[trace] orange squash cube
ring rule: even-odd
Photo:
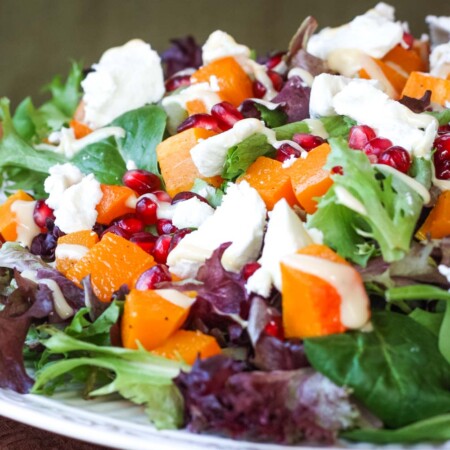
[[[450,235],[450,191],[444,191],[439,196],[437,202],[416,234],[417,239],[426,240],[428,236],[433,239],[440,239]]]
[[[17,200],[24,201],[33,201],[33,199],[30,195],[23,191],[19,190],[8,198],[0,207],[0,233],[6,241],[15,241],[17,238],[17,224],[16,215],[11,209],[12,204]]]
[[[136,193],[131,189],[125,186],[109,185],[103,185],[102,183],[101,188],[103,196],[97,205],[96,210],[98,214],[97,218],[97,222],[103,225],[108,225],[115,219],[123,215],[135,212],[133,201],[136,200]]]

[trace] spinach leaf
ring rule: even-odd
[[[122,127],[126,132],[125,137],[118,140],[119,149],[122,156],[125,161],[131,160],[135,162],[138,168],[147,170],[154,173],[159,174],[156,151],[156,147],[162,140],[166,124],[166,115],[164,111],[161,107],[154,105],[149,105],[128,112],[113,121],[111,125]]]
[[[254,103],[255,108],[261,113],[261,119],[265,122],[266,126],[270,128],[279,127],[285,124],[287,119],[286,113],[280,108],[270,109],[263,105],[258,103]]]
[[[93,173],[98,181],[105,184],[121,184],[122,177],[126,170],[126,165],[119,152],[114,138],[110,138],[105,140],[94,143],[84,148],[72,158],[71,162],[77,166],[85,174]]]
[[[450,414],[445,414],[439,416],[433,417],[396,430],[376,429],[361,429],[343,433],[341,437],[351,440],[369,442],[379,444],[406,443],[422,442],[426,441],[435,442],[450,440]]]
[[[305,340],[305,348],[308,359],[314,368],[339,385],[344,385],[353,389],[355,397],[384,422],[386,426],[394,428],[400,427],[450,411],[450,366],[440,354],[436,337],[431,332],[409,317],[393,312],[378,312],[373,314],[372,320],[374,328],[372,332],[357,331]]]
[[[440,330],[443,318],[443,313],[439,313],[437,312],[433,313],[419,308],[415,308],[409,315],[409,317],[416,321],[433,333],[437,338],[439,335],[439,330]]]
[[[265,135],[257,133],[247,138],[235,146],[231,147],[228,151],[222,176],[224,179],[233,180],[242,175],[257,158],[261,156],[273,156],[275,152],[272,146],[267,142],[267,138]]]

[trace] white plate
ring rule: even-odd
[[[11,391],[0,389],[0,415],[33,426],[52,432],[88,442],[115,448],[131,450],[295,450],[317,450],[317,448],[303,446],[289,447],[278,445],[250,443],[213,436],[193,434],[182,430],[176,431],[158,431],[150,425],[141,407],[116,397],[96,399],[87,401],[80,399],[75,391],[58,394],[51,398],[33,395],[21,395]],[[450,442],[439,446],[418,445],[408,448],[416,450],[450,450]],[[351,447],[358,449],[372,450],[379,447],[367,444],[359,444]],[[383,446],[383,450],[400,450],[406,447],[396,445]]]

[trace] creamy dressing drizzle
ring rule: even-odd
[[[341,186],[335,186],[335,192],[337,199],[337,203],[342,205],[364,216],[368,215],[367,211],[364,205],[346,189]]]
[[[184,294],[174,289],[159,289],[154,291],[160,296],[173,304],[182,308],[187,309],[194,303],[195,299],[191,298]]]
[[[321,138],[326,139],[330,136],[329,135],[320,119],[305,119],[303,122],[307,124],[308,128],[309,128],[310,134],[321,137]]]
[[[36,202],[32,201],[17,200],[12,203],[11,207],[11,211],[15,214],[17,226],[16,225],[17,236],[16,241],[23,243],[25,246],[30,247],[33,239],[36,236],[41,232],[39,227],[35,223],[33,217],[33,213]]]
[[[89,250],[86,246],[73,244],[60,244],[56,246],[55,255],[56,259],[62,259],[79,260],[85,256]]]
[[[341,263],[336,263],[320,258],[308,255],[293,254],[283,258],[282,263],[298,270],[318,277],[324,280],[335,288],[341,298],[340,315],[341,323],[349,329],[359,329],[366,325],[369,320],[370,315],[369,308],[369,301],[361,279],[358,273],[351,267]]]
[[[291,69],[288,74],[288,79],[292,78],[292,77],[296,76],[300,77],[305,84],[309,87],[311,87],[314,80],[314,77],[307,71],[301,68],[297,67]]]

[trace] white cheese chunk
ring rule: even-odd
[[[94,71],[88,74],[82,83],[84,94],[83,99],[85,106],[85,121],[94,129],[105,125],[126,112],[143,106],[148,103],[158,102],[163,96],[165,91],[163,75],[160,58],[150,45],[135,38],[122,46],[109,49],[102,56],[98,64],[93,65]]]
[[[450,42],[439,45],[434,48],[430,56],[430,75],[441,78],[447,79],[450,74]]]
[[[317,34],[312,36],[308,42],[307,47],[307,51],[313,55],[322,59],[327,60],[332,51],[344,49],[357,49],[372,57],[379,59],[383,57],[393,48],[402,41],[403,33],[403,25],[399,22],[394,22],[394,9],[383,3],[379,3],[375,8],[362,15],[356,17],[349,23],[336,28],[326,28]]]
[[[176,203],[172,220],[173,225],[180,229],[183,228],[199,228],[205,221],[209,217],[214,214],[214,209],[209,205],[195,197],[188,199],[188,200]]]
[[[202,48],[202,54],[203,64],[206,65],[216,60],[229,56],[233,57],[242,64],[245,64],[251,55],[250,49],[244,45],[238,44],[232,36],[220,30],[215,30],[208,38]]]
[[[238,271],[249,261],[253,261],[257,258],[261,248],[266,220],[266,206],[256,190],[250,187],[248,183],[244,181],[239,184],[230,184],[221,204],[211,216],[195,231],[185,236],[168,256],[168,264],[172,273],[183,278],[194,277],[202,264],[222,243],[231,242],[231,246],[225,251],[222,262],[227,270]]]

